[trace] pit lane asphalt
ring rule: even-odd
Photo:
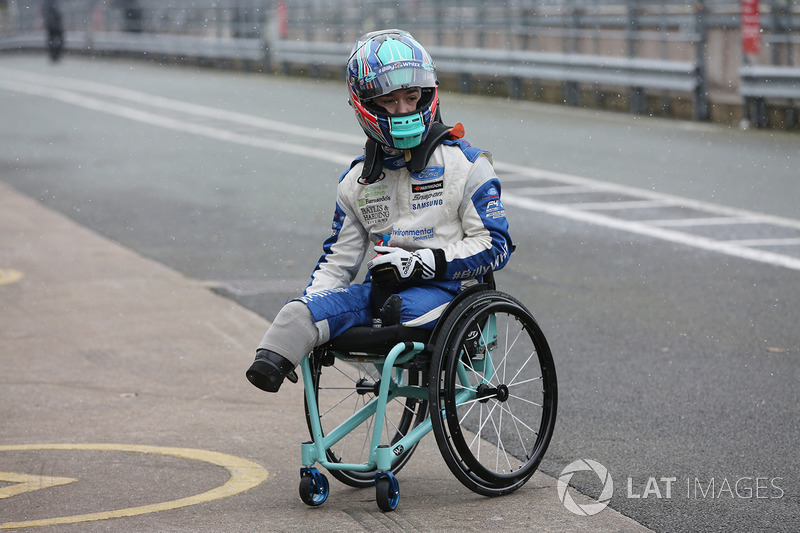
[[[560,503],[555,479],[538,472],[526,486],[510,496],[488,499],[469,492],[449,473],[431,436],[426,438],[400,476],[401,501],[395,513],[381,514],[374,501],[374,490],[354,490],[332,479],[329,500],[319,508],[308,508],[298,498],[300,443],[306,438],[301,385],[287,386],[275,396],[254,389],[243,377],[253,349],[269,324],[263,318],[188,278],[87,229],[0,182],[0,400],[0,530],[34,526],[30,531],[286,531],[311,528],[324,531],[474,531],[492,529],[546,531],[649,531],[641,525],[609,508],[589,517],[574,515]],[[219,498],[196,499],[199,494],[213,493],[239,474],[248,478]],[[75,517],[72,524],[59,524],[61,517]],[[590,502],[575,492],[576,503]],[[24,488],[21,475],[30,476]],[[186,506],[167,505],[178,500]]]

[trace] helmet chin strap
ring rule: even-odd
[[[410,173],[416,174],[422,171],[426,166],[435,149],[447,138],[456,139],[463,138],[465,132],[462,124],[458,123],[452,127],[447,126],[439,122],[433,122],[431,126],[429,133],[421,144],[413,148],[403,151],[407,167]],[[365,158],[360,181],[370,184],[376,182],[380,177],[382,172],[384,156],[384,151],[376,141],[368,139],[365,145]]]

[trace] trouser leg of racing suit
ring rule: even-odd
[[[267,349],[284,357],[295,366],[316,346],[323,344],[351,327],[371,325],[372,321],[370,294],[371,284],[366,283],[309,294],[290,302],[281,310],[259,345],[257,349]],[[411,287],[399,293],[403,300],[401,308],[401,323],[408,326],[431,329],[443,310],[457,292],[449,287],[428,285]]]
[[[290,302],[282,308],[258,345],[257,350],[265,349],[277,353],[291,362],[294,366],[298,365],[303,356],[309,353],[318,344],[319,332],[315,325],[308,307],[302,302],[294,300]]]

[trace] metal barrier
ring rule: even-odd
[[[139,54],[145,55],[149,54],[157,56],[195,58],[211,60],[235,60],[263,62],[265,57],[264,44],[261,39],[245,38],[219,38],[181,35],[96,32],[85,35],[83,50],[110,53]]]
[[[739,73],[741,81],[739,91],[744,100],[744,108],[745,118],[757,127],[764,127],[768,124],[767,109],[767,99],[777,99],[800,100],[800,68],[772,66],[750,65],[740,68]],[[787,117],[787,122],[792,123],[796,117]],[[795,106],[791,105],[786,109],[793,110]]]
[[[518,80],[544,80],[565,83],[565,101],[573,106],[578,104],[578,84],[604,85],[631,89],[631,110],[642,114],[645,109],[642,89],[672,90],[693,94],[697,101],[700,82],[698,67],[695,63],[632,58],[490,49],[479,50],[448,47],[428,47],[440,74],[452,74],[460,79],[462,91],[470,92],[471,78],[476,75],[507,80],[510,94],[519,98]],[[316,77],[322,68],[337,73],[344,72],[350,49],[350,44],[331,42],[310,42],[279,40],[269,42],[251,38],[218,38],[181,35],[103,32],[73,32],[67,41],[67,50],[111,54],[132,54],[160,58],[194,59],[220,63],[227,61],[248,61],[268,71],[278,67],[288,72],[292,65],[306,65]],[[42,36],[29,34],[0,39],[0,49],[40,48],[44,45]]]
[[[615,87],[624,87],[630,89],[631,111],[641,114],[645,112],[644,89],[668,90],[690,93],[694,99],[696,116],[704,114],[700,107],[706,104],[698,90],[702,86],[698,64],[690,62],[666,61],[649,59],[571,54],[563,54],[494,49],[471,49],[430,46],[426,48],[434,59],[438,74],[451,74],[459,77],[463,92],[471,92],[471,79],[475,75],[491,78],[502,77],[509,85],[509,93],[514,97],[519,97],[519,80],[545,80],[565,83],[565,101],[572,106],[579,103],[579,84],[603,85]],[[277,41],[269,48],[273,62],[288,70],[290,64],[308,65],[313,71],[333,67],[344,71],[350,46],[341,43],[321,42]]]
[[[269,70],[267,49],[263,40],[255,38],[224,38],[182,35],[145,33],[72,31],[67,37],[65,44],[66,49],[73,52],[118,55],[130,55],[161,59],[194,60],[212,62],[219,65],[235,62],[247,62],[260,70]],[[27,33],[0,38],[0,51],[17,50],[42,50],[45,46],[44,36],[39,33]]]
[[[366,29],[381,27],[411,28],[433,56],[448,84],[454,77],[461,91],[496,89],[513,97],[525,97],[525,91],[536,93],[534,97],[577,105],[594,97],[596,106],[617,106],[627,98],[632,113],[661,112],[686,117],[690,114],[683,102],[692,101],[692,118],[705,121],[713,112],[722,120],[739,117],[738,107],[757,126],[767,125],[767,105],[786,108],[788,126],[796,125],[796,59],[800,54],[800,0],[761,0],[762,52],[749,59],[767,65],[741,68],[727,58],[740,41],[741,3],[733,0],[699,0],[695,2],[639,0],[511,0],[497,4],[480,0],[442,0],[408,3],[389,0],[195,0],[183,4],[153,0],[59,0],[65,21],[67,50],[89,53],[128,54],[271,71],[302,64],[313,77],[333,68],[340,77],[351,42]],[[40,0],[10,0],[0,12],[0,50],[44,49]]]

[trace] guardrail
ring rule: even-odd
[[[741,82],[739,91],[745,102],[744,108],[745,118],[757,127],[763,127],[768,124],[767,107],[767,99],[777,99],[800,100],[800,68],[789,67],[752,65],[748,65],[738,69]],[[793,109],[794,105],[788,108]]]
[[[702,85],[698,67],[695,63],[634,58],[597,56],[578,54],[561,54],[511,50],[428,47],[440,74],[450,74],[459,78],[462,91],[471,92],[473,77],[477,75],[487,78],[501,78],[507,81],[511,96],[518,97],[520,80],[544,80],[564,83],[564,100],[572,106],[579,103],[579,85],[623,87],[630,90],[631,110],[636,113],[645,113],[645,90],[676,91],[692,94],[695,104],[697,118],[703,118],[704,95],[699,90]],[[306,65],[313,76],[318,76],[321,69],[343,74],[350,50],[350,44],[330,42],[311,42],[280,40],[269,42],[251,38],[223,38],[160,34],[101,32],[73,32],[66,37],[67,50],[111,54],[132,54],[160,58],[194,59],[220,64],[230,60],[248,62],[268,72],[278,67],[288,72],[292,65]],[[43,48],[44,36],[26,34],[0,40],[0,49]]]
[[[456,76],[464,92],[470,92],[476,79],[502,79],[507,83],[511,97],[519,97],[521,80],[543,80],[563,83],[564,101],[571,105],[578,105],[580,85],[619,87],[628,89],[631,110],[635,113],[645,113],[646,90],[688,93],[693,100],[695,119],[705,119],[707,102],[699,64],[692,62],[658,60],[629,57],[613,57],[579,54],[564,54],[498,49],[470,49],[450,47],[428,47],[440,74]],[[289,72],[292,66],[303,65],[313,77],[321,75],[322,69],[339,76],[344,70],[351,45],[345,43],[278,40],[269,41],[258,38],[228,38],[181,35],[114,32],[75,32],[67,35],[66,48],[73,52],[132,55],[161,59],[206,62],[221,66],[236,62],[246,64],[253,70],[273,71],[277,69]],[[745,117],[756,127],[767,126],[767,99],[800,100],[800,68],[750,65],[739,69]],[[0,38],[0,50],[44,49],[44,34],[27,33]]]
[[[737,0],[658,1],[648,0],[518,0],[506,2],[485,2],[481,0],[440,0],[414,3],[415,9],[395,0],[194,0],[190,2],[164,2],[160,0],[59,0],[65,25],[68,49],[113,54],[136,54],[150,57],[179,58],[203,64],[268,71],[300,65],[313,77],[330,68],[341,69],[351,42],[367,27],[410,27],[432,52],[445,82],[466,91],[494,91],[514,97],[618,108],[627,104],[632,112],[732,121],[750,115],[754,125],[781,124],[776,110],[785,110],[784,127],[797,127],[797,100],[772,96],[755,72],[742,71],[735,60],[741,35],[741,3]],[[762,52],[751,61],[796,69],[800,50],[800,1],[762,0],[760,13]],[[0,49],[43,48],[41,0],[11,0],[4,10],[0,0]]]
[[[252,64],[254,69],[269,70],[268,55],[265,42],[257,38],[228,38],[148,33],[98,32],[73,31],[67,34],[64,47],[71,52],[142,56],[157,60],[162,59],[194,60],[222,65],[232,62],[246,62]],[[17,50],[40,50],[45,48],[45,37],[43,33],[27,33],[0,38],[0,51]]]
[[[438,73],[456,75],[460,80],[463,92],[470,92],[474,75],[481,75],[486,78],[501,78],[506,80],[512,97],[520,97],[519,80],[544,80],[564,83],[564,100],[571,105],[579,104],[579,84],[602,85],[627,88],[630,92],[631,111],[638,114],[646,112],[645,89],[691,93],[695,108],[695,118],[704,119],[707,106],[699,67],[696,63],[636,58],[600,56],[580,54],[562,54],[512,50],[459,48],[428,46],[427,49],[434,59]],[[341,43],[319,42],[277,41],[271,48],[272,61],[286,69],[293,63],[307,65],[312,69],[345,67],[350,46]]]

